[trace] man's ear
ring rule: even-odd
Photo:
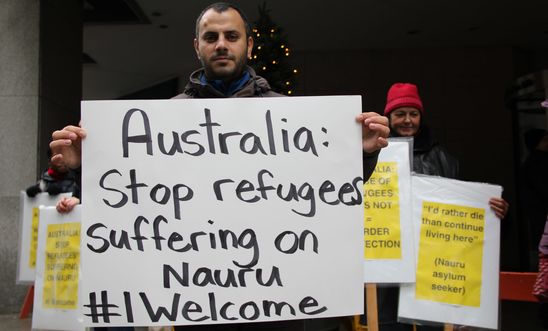
[[[251,58],[254,42],[253,38],[250,36],[247,41],[247,57],[250,58]]]
[[[197,38],[195,38],[193,42],[195,51],[198,59],[201,60],[199,53],[198,44],[199,43]]]

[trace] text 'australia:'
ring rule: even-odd
[[[318,158],[318,142],[326,148],[330,145],[327,136],[328,129],[322,126],[321,131],[323,136],[321,140],[317,142],[311,129],[303,126],[294,131],[282,127],[275,129],[270,110],[265,111],[264,129],[261,133],[254,132],[224,131],[221,123],[213,121],[210,109],[204,108],[204,120],[195,128],[178,132],[174,131],[167,133],[159,132],[155,134],[148,115],[144,110],[134,108],[127,111],[123,119],[122,128],[122,136],[123,158],[130,157],[130,146],[136,144],[146,144],[146,154],[151,156],[155,153],[153,136],[155,136],[158,150],[163,154],[167,155],[184,154],[192,156],[200,156],[206,153],[213,154],[228,154],[236,152],[242,152],[248,154],[276,155],[281,152],[290,153],[296,151],[310,153]],[[281,127],[289,121],[285,118],[281,118],[277,124]],[[134,132],[139,130],[139,134],[129,134],[130,126]]]

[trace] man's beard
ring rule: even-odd
[[[222,70],[225,68],[218,68],[215,72],[212,68],[207,61],[201,60],[207,79],[212,80],[222,80],[225,82],[230,82],[239,79],[241,76],[247,63],[247,58],[243,55],[239,60],[233,56],[222,54],[215,54],[212,59],[218,56],[228,56],[230,60],[234,61],[235,66],[233,70],[228,71]],[[246,51],[244,54],[247,54],[247,48]]]

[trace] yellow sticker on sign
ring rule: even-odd
[[[43,302],[43,308],[77,309],[78,296],[78,279],[80,260],[80,223],[64,223],[62,224],[54,224],[48,225],[47,229],[45,269],[44,273]]]
[[[39,208],[35,206],[32,210],[31,238],[30,242],[29,267],[31,268],[35,268],[36,266],[36,254],[38,237],[39,215]]]
[[[369,179],[364,185],[364,255],[365,259],[402,259],[401,243],[400,213],[397,162],[378,162],[374,172]]]
[[[422,208],[418,261],[416,279],[416,298],[452,304],[475,307],[480,307],[482,275],[482,263],[485,220],[485,209],[424,201]]]

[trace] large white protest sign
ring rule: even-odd
[[[20,191],[20,216],[19,242],[18,259],[17,282],[23,284],[32,284],[35,279],[36,257],[36,252],[38,237],[39,215],[39,206],[55,206],[58,200],[64,197],[70,197],[72,193],[64,193],[57,195],[50,195],[47,193],[40,193],[33,197],[28,197],[24,191]]]
[[[498,320],[498,291],[500,228],[500,221],[489,207],[488,202],[491,197],[500,197],[503,188],[494,185],[465,182],[438,177],[420,176],[412,176],[413,198],[413,217],[417,242],[417,274],[416,285],[401,285],[398,317],[405,319],[413,319],[496,329]]]
[[[364,185],[364,258],[364,282],[371,283],[402,283],[415,281],[415,260],[413,240],[413,226],[411,216],[411,175],[410,162],[411,144],[409,139],[391,138],[388,147],[381,150],[375,170],[369,179]]]
[[[76,206],[73,211],[67,214],[61,214],[53,207],[40,207],[39,211],[40,219],[38,234],[35,287],[32,320],[32,328],[43,330],[84,330],[80,289],[80,235],[81,217],[80,206]]]
[[[361,145],[361,125],[354,120],[361,111],[361,97],[300,97],[296,98],[267,98],[84,102],[82,106],[82,122],[88,134],[83,143],[82,175],[83,179],[82,270],[84,282],[84,312],[87,325],[167,325],[252,322],[323,317],[358,314],[363,311],[362,285],[363,225]]]

